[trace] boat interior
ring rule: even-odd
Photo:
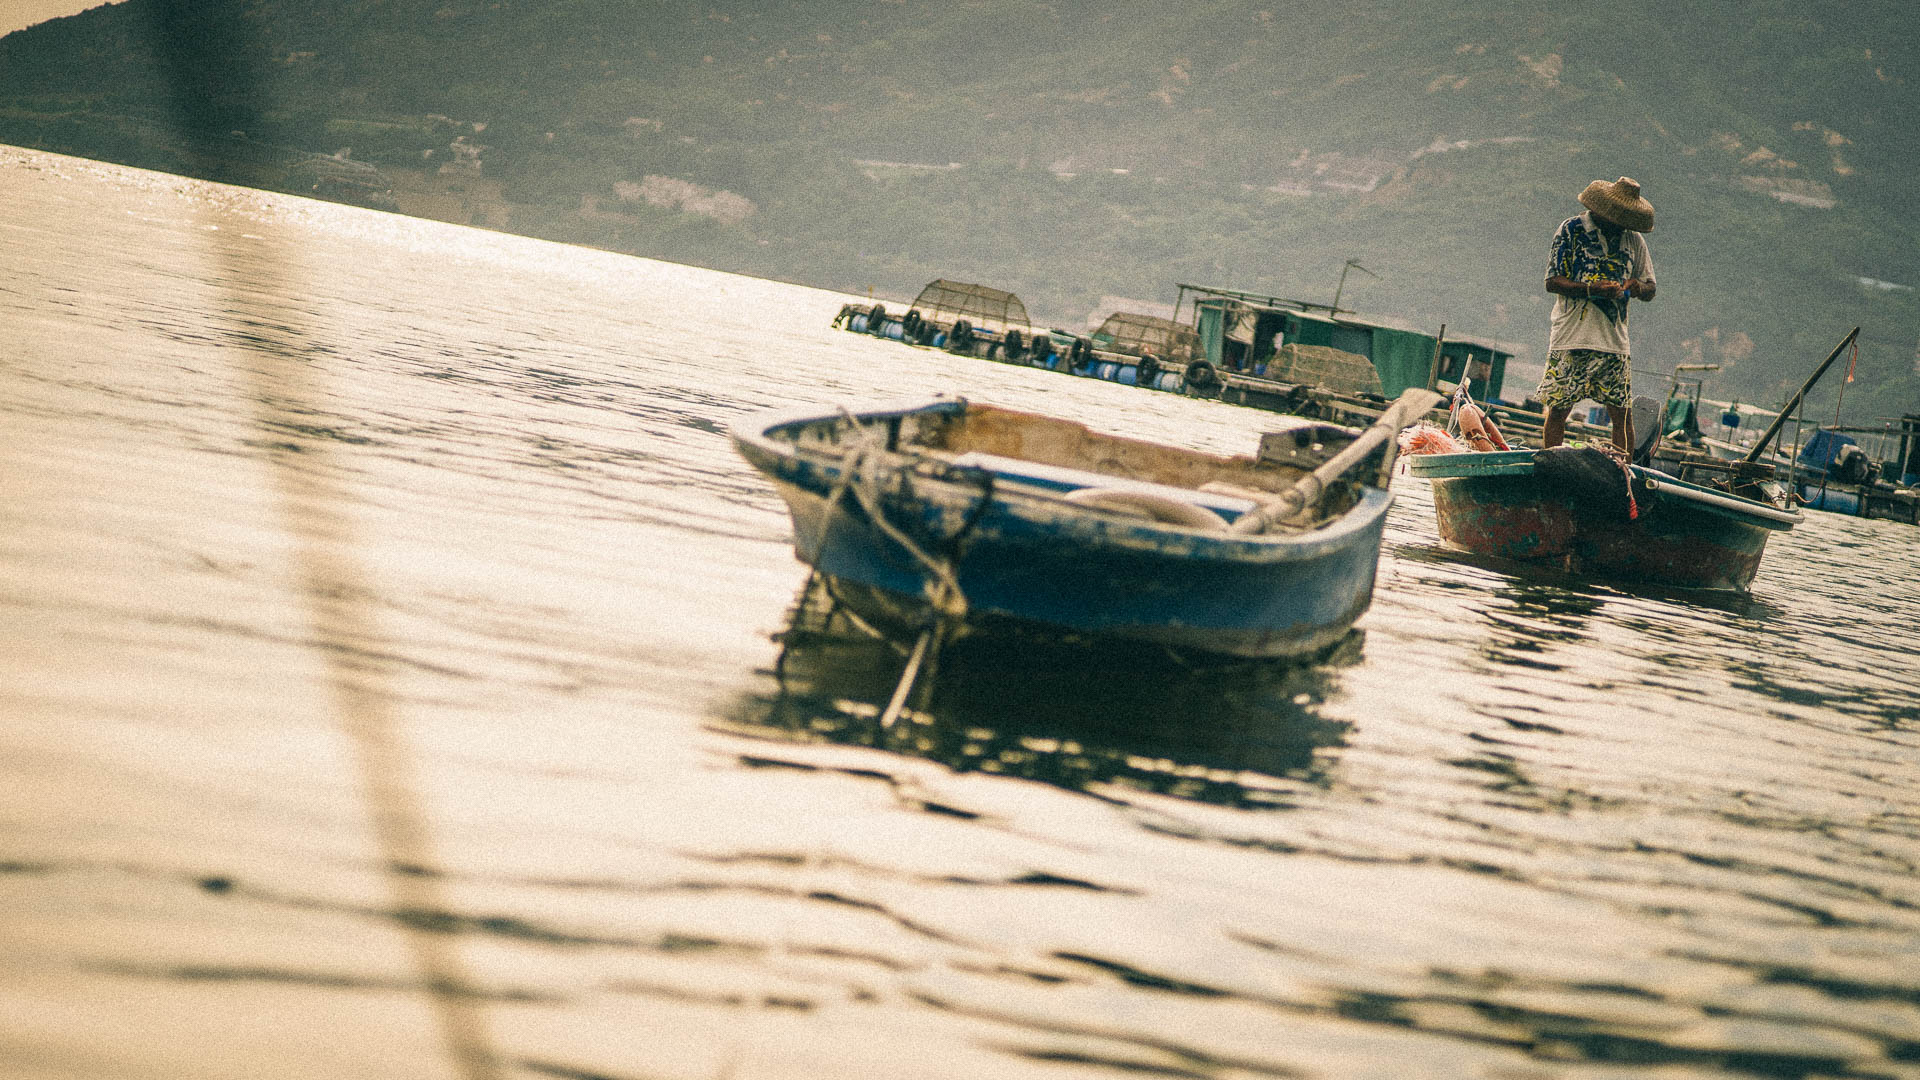
[[[1129,491],[1205,507],[1227,521],[1283,493],[1354,440],[1357,431],[1326,424],[1310,424],[1267,434],[1254,455],[1219,455],[1099,432],[1073,421],[987,405],[957,403],[955,408],[861,418],[862,425],[882,432],[886,449],[963,468],[983,469],[1004,480],[1056,494],[1098,508],[1127,514],[1131,508],[1087,498],[1094,491]],[[785,433],[797,446],[840,453],[848,447],[852,418],[800,426]],[[1361,496],[1358,483],[1338,482],[1312,503],[1301,524],[1321,522],[1350,508]],[[1358,469],[1348,475],[1371,475],[1370,470]]]

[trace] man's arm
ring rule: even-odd
[[[1630,280],[1626,282],[1582,282],[1558,275],[1546,277],[1545,287],[1548,292],[1573,298],[1618,299],[1627,294],[1629,288],[1637,283]],[[1648,283],[1643,286],[1647,291],[1643,299],[1651,299],[1652,285]]]

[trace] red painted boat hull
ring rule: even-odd
[[[1790,527],[1797,517],[1757,503],[1685,485],[1662,474],[1637,469],[1637,475],[1655,480],[1654,490],[1639,495],[1637,518],[1581,504],[1568,493],[1552,490],[1533,473],[1528,452],[1507,454],[1441,455],[1409,459],[1411,472],[1431,479],[1438,532],[1446,544],[1471,553],[1521,561],[1559,564],[1573,571],[1627,581],[1688,588],[1744,591],[1756,576],[1771,532]]]

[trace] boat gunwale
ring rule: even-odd
[[[1679,479],[1665,472],[1636,465],[1631,467],[1634,474],[1649,483],[1650,489],[1663,495],[1676,497],[1694,507],[1730,519],[1776,531],[1784,531],[1805,521],[1803,512],[1784,510],[1744,497],[1704,488]],[[1503,476],[1531,476],[1534,470],[1532,450],[1503,451],[1424,455],[1410,455],[1406,458],[1412,475],[1431,480],[1462,479]]]
[[[1251,564],[1305,561],[1346,548],[1373,528],[1392,506],[1391,492],[1363,482],[1359,500],[1314,528],[1293,532],[1240,534],[1147,520],[1079,504],[1041,486],[1006,478],[994,486],[994,500],[1002,514],[1025,525],[1098,548],[1177,558],[1203,557],[1217,561]],[[770,434],[779,428],[852,418],[863,423],[924,413],[962,411],[968,404],[964,398],[941,398],[916,404],[882,406],[849,413],[807,408],[745,418],[731,427],[732,439],[752,464],[777,482],[791,486],[822,499],[840,481],[842,455],[804,448]],[[948,513],[977,513],[981,489],[977,484],[945,478],[919,466],[931,458],[888,450],[893,466],[916,476],[921,500]]]

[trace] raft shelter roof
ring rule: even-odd
[[[1028,314],[1021,300],[1013,293],[981,285],[938,279],[925,286],[912,305],[925,321],[947,323],[965,319],[978,328],[1007,329],[1014,328],[1031,330]]]
[[[1381,394],[1390,399],[1410,387],[1426,387],[1433,369],[1436,334],[1346,317],[1346,310],[1328,305],[1207,286],[1180,284],[1175,317],[1191,298],[1193,322],[1210,360],[1219,364],[1224,338],[1251,323],[1278,333],[1287,345],[1320,346],[1355,354],[1369,360],[1378,375]],[[1509,353],[1475,340],[1450,338],[1442,342],[1439,381],[1456,382],[1466,376],[1473,396],[1481,401],[1499,397]],[[1272,354],[1267,342],[1261,342],[1255,351],[1260,359]]]
[[[1137,354],[1149,353],[1162,358],[1172,357],[1180,346],[1186,346],[1188,356],[1200,355],[1200,337],[1193,327],[1159,316],[1126,312],[1116,312],[1109,315],[1091,337],[1096,347]]]

